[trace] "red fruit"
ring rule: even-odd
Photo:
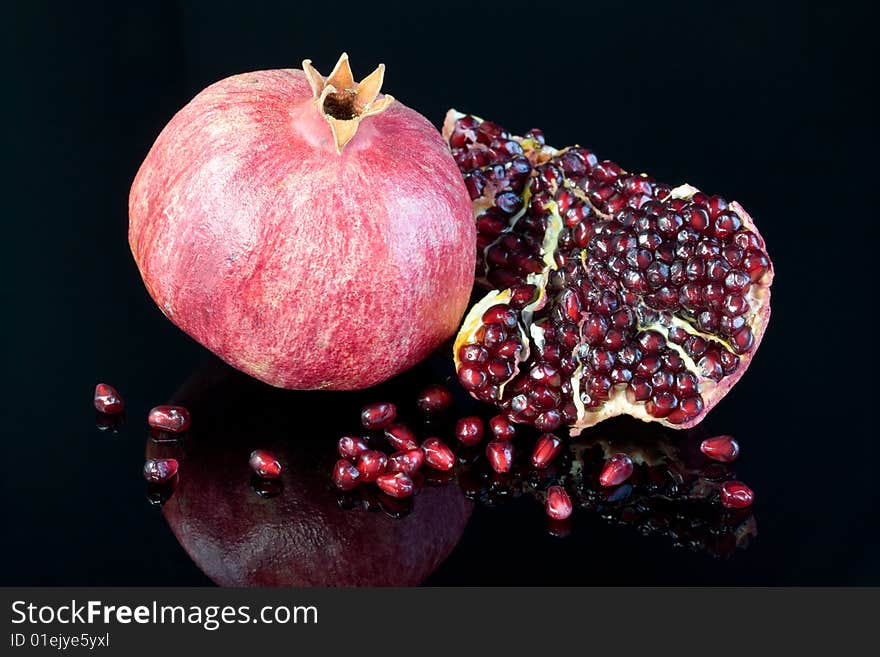
[[[477,444],[482,440],[483,434],[483,424],[481,418],[476,416],[470,416],[459,419],[456,424],[455,431],[455,435],[459,442],[466,446],[473,446]]]
[[[360,455],[357,462],[357,468],[360,473],[360,481],[369,483],[375,481],[379,476],[385,472],[387,463],[387,457],[383,452],[376,450],[368,450]]]
[[[450,391],[444,386],[437,384],[426,387],[420,394],[417,399],[417,405],[422,412],[429,414],[438,413],[448,408],[451,403],[452,399]]]
[[[166,405],[162,405],[152,408],[148,415],[148,424],[152,428],[170,433],[180,433],[187,430],[190,425],[190,415],[188,410],[182,406]]]
[[[715,437],[704,439],[700,445],[700,449],[707,457],[717,461],[725,462],[731,462],[737,459],[740,451],[740,447],[737,441],[729,435],[721,435]]]
[[[337,451],[342,458],[353,461],[357,459],[360,455],[369,450],[369,446],[363,438],[354,436],[344,436],[337,442]]]
[[[569,496],[564,487],[557,485],[548,487],[547,492],[545,509],[548,516],[555,520],[563,520],[569,517],[572,512],[572,503]]]
[[[467,190],[445,143],[428,120],[389,96],[379,94],[384,66],[356,84],[344,53],[326,81],[306,59],[301,70],[266,70],[233,76],[209,86],[175,115],[161,133],[137,173],[129,198],[129,243],[149,293],[169,319],[228,363],[274,386],[302,389],[360,389],[379,383],[419,362],[456,331],[472,290],[475,238]]]
[[[495,472],[502,473],[509,472],[512,465],[514,454],[513,444],[508,440],[495,440],[488,443],[486,447],[486,455],[491,467]]]
[[[392,423],[396,417],[396,406],[392,403],[382,402],[364,406],[361,412],[361,422],[364,428],[371,430],[385,427]]]
[[[723,483],[720,490],[721,502],[724,507],[734,509],[740,509],[750,507],[754,501],[754,492],[747,486],[743,483],[738,481],[728,481]]]
[[[405,472],[396,472],[382,475],[376,480],[377,485],[383,492],[392,497],[399,498],[403,498],[411,496],[413,492],[413,481]]]
[[[270,451],[258,449],[252,452],[249,459],[249,464],[254,473],[263,478],[270,479],[275,479],[279,478],[282,470],[282,466],[274,455]]]
[[[633,174],[581,147],[554,150],[533,132],[521,138],[490,122],[449,111],[443,130],[471,192],[478,238],[477,282],[491,291],[468,312],[452,348],[460,382],[475,398],[496,404],[507,418],[548,433],[565,424],[573,435],[611,416],[626,414],[679,429],[696,425],[744,373],[761,341],[769,318],[773,268],[761,237],[750,216],[738,203],[707,196],[688,185],[673,188],[642,174]]]
[[[609,487],[618,485],[629,479],[633,472],[634,466],[632,459],[627,455],[622,453],[617,453],[607,460],[600,474],[599,479],[601,485],[605,487]]]
[[[387,465],[386,471],[391,473],[402,472],[408,475],[411,475],[420,469],[424,461],[424,454],[421,449],[416,448],[396,452],[389,457]]]
[[[351,463],[345,459],[341,459],[336,462],[333,471],[333,481],[335,486],[341,490],[347,491],[353,489],[358,486],[362,478],[360,470]]]
[[[107,414],[116,414],[121,413],[124,409],[124,402],[122,398],[114,387],[104,383],[100,383],[95,386],[94,401],[94,405],[97,411]]]
[[[497,415],[490,419],[489,422],[490,427],[496,439],[503,441],[507,441],[512,440],[516,432],[514,425],[505,417],[500,415]]]
[[[531,462],[534,467],[540,469],[546,468],[558,455],[561,450],[562,445],[562,441],[557,435],[546,433],[539,437],[534,447],[531,457]]]
[[[417,449],[419,446],[412,431],[405,425],[401,423],[394,423],[387,427],[384,432],[386,438],[396,450],[410,450]]]
[[[147,459],[143,468],[143,473],[145,480],[151,483],[161,484],[170,481],[177,473],[179,468],[179,464],[177,460],[172,458],[160,458],[156,459]]]
[[[439,439],[435,437],[431,437],[424,441],[421,448],[425,456],[425,464],[432,468],[443,471],[448,471],[453,468],[455,461],[455,457],[451,449]]]

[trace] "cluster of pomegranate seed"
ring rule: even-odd
[[[477,280],[494,290],[471,310],[455,343],[455,357],[460,384],[478,399],[497,403],[510,419],[548,432],[567,424],[574,432],[621,412],[680,428],[695,425],[743,372],[762,335],[769,315],[769,287],[774,273],[763,242],[749,216],[739,205],[686,186],[674,189],[643,174],[633,174],[583,148],[554,149],[546,145],[539,130],[515,137],[495,123],[451,112],[443,129],[473,199],[478,238]]]
[[[340,491],[352,491],[361,484],[374,483],[384,493],[393,498],[401,499],[410,497],[416,490],[416,481],[423,466],[442,472],[449,472],[455,465],[455,455],[445,442],[436,437],[428,437],[419,444],[414,432],[407,424],[397,421],[397,409],[394,403],[380,402],[364,406],[361,412],[361,425],[366,431],[380,432],[392,450],[389,454],[371,447],[371,437],[343,436],[338,440],[337,449],[340,458],[333,467],[332,478],[334,484]],[[431,416],[445,411],[451,405],[451,394],[445,386],[436,384],[425,387],[417,396],[416,405],[424,414]],[[464,431],[476,432],[472,424],[460,423]],[[478,425],[478,432],[482,436],[482,424]]]

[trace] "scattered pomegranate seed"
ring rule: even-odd
[[[724,507],[734,509],[740,509],[750,507],[754,501],[754,493],[751,488],[739,481],[732,480],[723,483],[720,490],[721,502]]]
[[[274,455],[267,450],[257,449],[250,454],[249,460],[249,464],[252,470],[260,477],[268,479],[275,479],[281,476],[282,466]]]
[[[504,473],[509,472],[512,465],[514,454],[513,444],[508,440],[495,440],[488,443],[486,447],[486,455],[493,470],[498,473]]]
[[[170,481],[177,473],[179,468],[179,464],[177,460],[172,458],[162,458],[158,459],[148,459],[145,463],[143,469],[143,473],[145,480],[151,483],[161,484]]]
[[[116,414],[121,413],[124,409],[124,402],[116,389],[108,384],[100,383],[95,386],[94,401],[94,405],[97,411],[107,414]]]
[[[412,431],[405,425],[401,423],[394,423],[385,428],[384,433],[387,439],[396,450],[401,451],[416,449],[418,448],[418,444]]]
[[[607,460],[600,474],[599,480],[602,486],[607,487],[615,486],[620,484],[627,480],[632,475],[634,467],[632,459],[627,455],[623,453],[617,453]]]
[[[497,440],[512,440],[516,432],[516,429],[509,419],[501,415],[497,415],[489,420],[490,427]]]
[[[411,477],[403,472],[396,472],[381,475],[377,478],[376,482],[379,488],[386,494],[395,498],[404,498],[412,495],[414,486]]]
[[[417,448],[404,451],[399,451],[391,455],[388,460],[387,467],[387,472],[393,473],[400,472],[411,475],[417,471],[422,467],[424,460],[424,452]]]
[[[740,450],[739,444],[735,439],[728,435],[722,435],[706,439],[700,444],[700,449],[708,458],[725,463],[734,461],[738,458]]]
[[[376,450],[368,450],[360,455],[357,462],[357,468],[361,475],[360,480],[363,482],[374,482],[379,476],[385,472],[387,465],[387,457],[383,452]]]
[[[568,518],[571,514],[573,509],[571,499],[563,486],[555,485],[547,488],[546,504],[545,508],[548,516],[555,520],[563,520]]]
[[[546,468],[558,455],[561,450],[562,445],[562,441],[557,435],[546,433],[540,436],[534,447],[531,457],[531,462],[534,467],[540,469]]]
[[[344,436],[338,440],[337,448],[338,452],[341,457],[352,461],[356,460],[360,455],[369,450],[369,446],[363,438],[354,436]]]
[[[188,410],[182,406],[164,405],[154,407],[149,413],[148,418],[148,423],[150,427],[170,433],[180,433],[188,429],[190,425],[190,415]]]
[[[451,449],[439,439],[435,437],[431,437],[424,441],[421,448],[425,456],[425,463],[432,468],[443,471],[448,471],[452,469],[455,461],[455,457]]]
[[[434,413],[438,413],[446,409],[450,406],[452,399],[450,391],[444,385],[434,384],[426,387],[419,395],[417,399],[417,406],[422,412],[430,414]]]
[[[368,405],[363,407],[361,414],[361,420],[362,424],[365,428],[370,430],[384,428],[393,422],[396,417],[396,406],[392,403],[383,402]]]
[[[477,444],[482,440],[483,434],[483,423],[480,417],[474,416],[460,418],[456,423],[455,432],[456,437],[464,446],[473,446]]]
[[[345,459],[341,459],[336,462],[333,472],[333,481],[336,487],[344,491],[352,490],[361,482],[361,474],[357,467]]]

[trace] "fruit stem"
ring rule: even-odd
[[[343,52],[326,81],[308,59],[304,60],[302,66],[311,87],[315,103],[320,113],[329,125],[335,141],[337,153],[341,154],[344,147],[355,135],[361,120],[385,111],[395,100],[388,94],[378,97],[384,77],[385,64],[380,64],[374,71],[359,82],[354,81],[347,54]]]

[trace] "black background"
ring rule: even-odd
[[[740,201],[756,218],[776,267],[771,324],[749,373],[706,420],[708,431],[734,434],[745,447],[739,473],[757,491],[758,540],[729,561],[716,561],[587,518],[566,541],[546,536],[534,508],[477,509],[457,549],[428,581],[437,584],[652,584],[880,584],[872,408],[878,355],[874,326],[876,174],[867,159],[876,152],[873,126],[874,40],[861,32],[868,18],[846,3],[507,2],[394,4],[288,3],[19,3],[4,16],[4,238],[2,482],[4,500],[0,584],[203,584],[209,582],[182,551],[157,510],[146,503],[139,474],[144,444],[139,414],[168,398],[205,358],[205,351],[164,319],[145,292],[127,247],[127,194],[136,169],[165,122],[198,91],[217,79],[250,69],[296,67],[308,56],[325,72],[346,49],[358,76],[386,62],[386,90],[439,125],[448,106],[494,119],[517,133],[540,126],[554,146],[579,142],[625,166],[673,183],[684,181]],[[117,438],[96,432],[90,401],[99,379],[118,384],[128,402],[129,422]]]

